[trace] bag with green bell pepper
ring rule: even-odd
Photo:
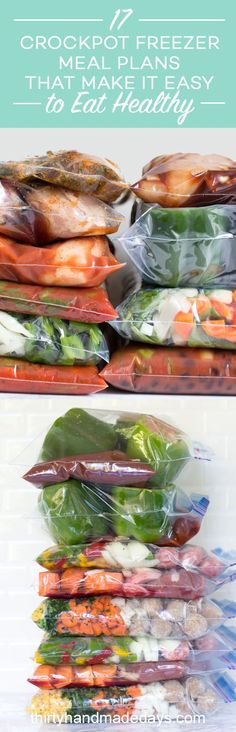
[[[157,488],[163,488],[167,485],[174,483],[177,477],[191,458],[209,460],[212,456],[211,452],[199,443],[192,442],[181,430],[154,416],[131,413],[113,412],[102,410],[85,410],[78,408],[73,408],[53,423],[45,437],[38,462],[60,459],[66,456],[87,455],[94,453],[103,453],[115,450],[121,450],[131,460],[136,459],[148,464],[155,470],[155,475],[148,481],[147,485],[152,485]]]
[[[157,205],[151,206],[142,202],[136,209],[136,220],[126,233],[122,234],[121,241],[128,254],[140,272],[144,281],[153,285],[166,287],[191,286],[211,286],[236,287],[236,205],[218,205],[190,208],[162,208]]]
[[[93,484],[75,480],[70,480],[65,482],[47,486],[40,492],[39,501],[39,510],[53,539],[60,543],[72,545],[108,535],[130,537],[142,542],[151,542],[155,544],[181,545],[198,533],[201,521],[208,507],[208,499],[204,496],[197,494],[189,498],[179,489],[171,485],[162,489],[157,490],[119,486],[115,486],[105,489]]]

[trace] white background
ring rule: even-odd
[[[211,499],[210,508],[197,541],[210,549],[220,545],[229,549],[235,545],[236,437],[236,398],[153,396],[105,393],[90,398],[0,396],[0,459],[2,466],[0,481],[0,656],[0,686],[4,714],[9,702],[16,702],[18,693],[23,693],[22,710],[26,695],[30,697],[31,689],[25,680],[35,666],[30,658],[40,641],[41,633],[30,620],[31,612],[38,602],[35,587],[37,568],[33,560],[40,550],[50,545],[50,538],[43,532],[36,510],[37,491],[32,489],[19,478],[25,467],[17,465],[6,466],[6,461],[11,461],[34,436],[46,430],[53,420],[72,406],[141,411],[168,416],[193,437],[208,442],[215,450],[217,459],[210,465],[193,464],[187,468],[179,482],[190,493],[196,490],[208,493]],[[127,179],[133,183],[139,176],[142,165],[155,155],[175,151],[217,152],[236,158],[235,130],[140,130],[30,129],[5,130],[1,129],[0,158],[5,160],[43,153],[46,149],[74,148],[110,158],[119,163]],[[31,725],[19,716],[21,710],[19,705],[17,714],[10,720],[6,714],[2,729],[6,732],[12,732],[19,728],[29,729]],[[235,597],[235,590],[232,584],[223,594]],[[232,708],[227,710],[227,721],[223,722],[229,730]],[[222,722],[212,720],[210,727],[216,730]]]

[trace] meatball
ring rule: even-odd
[[[183,630],[186,635],[192,639],[196,639],[200,637],[205,634],[208,628],[208,624],[206,618],[200,615],[189,615],[184,621],[183,626]]]
[[[165,618],[156,617],[158,618],[153,618],[151,622],[151,634],[157,638],[166,638],[172,635],[172,625],[170,621],[163,619]]]
[[[182,621],[185,617],[186,608],[186,604],[187,603],[182,600],[172,600],[167,604],[166,611],[166,615],[172,619],[178,622],[178,621]]]
[[[184,689],[182,685],[179,681],[175,680],[169,680],[164,683],[165,695],[165,700],[166,700],[171,703],[175,703],[184,700]]]

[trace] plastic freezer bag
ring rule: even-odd
[[[84,323],[98,323],[107,322],[117,317],[117,314],[109,300],[105,287],[83,288],[49,287],[34,286],[28,284],[7,282],[2,280],[0,283],[0,310],[6,310],[12,312],[51,317],[57,317],[68,320],[80,321]]]
[[[86,410],[73,408],[53,423],[45,437],[40,454],[39,461],[48,461],[62,458],[66,456],[95,453],[118,449],[126,453],[128,459],[137,459],[148,463],[155,471],[155,477],[148,483],[160,487],[172,483],[191,458],[211,460],[212,452],[198,443],[192,442],[190,438],[176,427],[154,416],[123,412],[111,412],[103,410]]]
[[[104,235],[117,231],[123,217],[106,204],[93,197],[52,186],[47,186],[34,187],[1,179],[0,184],[0,233],[28,244],[41,245],[60,239],[74,238],[78,236]]]
[[[204,715],[203,719],[217,711],[223,703],[236,701],[235,684],[230,682],[230,678],[216,674],[212,677],[193,676],[182,681],[170,680],[160,683],[143,684],[124,687],[110,687],[107,691],[102,688],[56,690],[38,692],[33,698],[28,711],[36,720],[38,716],[41,721],[56,722],[60,720],[69,723],[81,723],[90,721],[105,722],[115,719],[117,723],[131,720],[153,722],[160,720],[170,722],[180,717],[184,719],[186,714],[189,723],[189,716],[196,713]]]
[[[101,285],[108,275],[123,267],[110,252],[108,241],[105,237],[82,237],[54,243],[40,248],[22,244],[12,239],[0,235],[0,278],[3,279],[26,284],[33,284],[51,286],[58,286],[87,287]]]
[[[236,604],[225,601],[217,602],[203,598],[199,600],[189,601],[182,599],[156,598],[125,598],[103,595],[103,596],[66,599],[46,599],[33,612],[32,619],[38,626],[52,636],[129,636],[134,637],[138,635],[143,636],[148,635],[156,638],[196,640],[206,635],[208,631],[218,627],[223,623],[236,617]]]
[[[171,547],[157,547],[151,544],[146,545],[135,540],[120,538],[108,540],[106,537],[90,543],[72,546],[59,545],[53,546],[41,552],[36,561],[47,570],[64,570],[72,567],[95,568],[102,568],[106,569],[119,568],[126,570],[149,567],[162,570],[183,568],[189,570],[197,570],[209,578],[219,576],[228,568],[236,563],[236,553],[225,557],[224,553],[219,556],[214,553],[209,553],[202,547],[189,544],[183,548]]]
[[[159,156],[152,159],[143,169],[143,174],[140,180],[131,187],[137,196],[147,203],[157,203],[164,207],[176,207],[210,205],[217,203],[236,203],[236,162],[226,157],[218,155],[203,155],[196,153],[177,153],[169,155]]]
[[[109,160],[96,157],[92,155],[72,150],[64,150],[56,152],[49,151],[44,155],[26,159],[22,161],[9,161],[0,163],[0,176],[27,183],[41,181],[52,184],[55,186],[61,186],[66,189],[95,196],[106,202],[113,202],[128,188],[117,165]]]
[[[234,653],[236,649],[236,635],[234,630],[229,628],[228,634],[221,630],[207,634],[198,640],[190,641],[171,638],[167,639],[157,639],[151,636],[119,637],[96,637],[92,636],[68,638],[67,636],[46,636],[39,645],[34,657],[35,663],[57,666],[65,663],[71,666],[97,663],[107,665],[118,663],[122,665],[135,664],[140,662],[177,661],[189,660],[196,661],[202,661],[230,654],[233,662]]]
[[[81,395],[95,393],[103,390],[108,387],[95,366],[59,366],[28,363],[19,359],[11,359],[0,357],[0,392],[26,393],[43,394],[52,394]]]
[[[96,454],[73,456],[47,462],[38,463],[31,468],[23,477],[27,481],[39,487],[67,480],[72,477],[91,481],[96,480],[100,484],[107,485],[131,485],[144,484],[156,473],[149,465],[138,460],[127,459],[126,454],[119,451],[111,451]],[[97,551],[96,547],[100,545],[96,543],[94,547],[95,555],[97,557]]]
[[[135,663],[125,665],[114,663],[108,665],[94,663],[90,665],[76,667],[64,664],[61,666],[45,665],[43,664],[37,667],[34,672],[28,679],[30,683],[42,689],[56,689],[76,687],[108,687],[114,684],[123,686],[138,683],[147,683],[172,679],[177,679],[185,677],[190,673],[194,673],[198,670],[199,664],[190,664],[186,661],[173,661],[171,662],[159,660],[161,661],[154,661]],[[222,667],[222,662],[215,662],[215,668],[210,667],[212,671],[218,669],[218,666]],[[209,672],[209,663],[205,663]],[[227,661],[223,667],[227,666]]]
[[[193,494],[190,498],[180,490],[172,486],[157,490],[119,486],[103,489],[97,485],[72,479],[65,482],[47,486],[40,492],[38,505],[45,524],[51,536],[59,543],[74,544],[109,534],[134,538],[142,542],[152,542],[157,544],[181,546],[198,533],[209,502],[207,498],[199,494]]]
[[[218,286],[235,287],[236,283],[236,206],[216,206],[189,208],[161,208],[157,206],[149,207],[143,204],[139,210],[140,216],[131,227],[121,238],[121,242],[145,281],[153,285],[168,287],[189,286]]]
[[[128,597],[165,597],[181,599],[197,599],[203,596],[210,594],[226,583],[236,579],[236,573],[235,569],[219,576],[208,578],[199,571],[195,571],[182,568],[178,569],[157,569],[148,567],[130,570],[84,569],[75,568],[67,569],[61,572],[51,571],[39,572],[39,595],[45,597],[61,597],[66,598],[108,593],[113,596]]]
[[[74,321],[64,321],[58,318],[51,318],[40,316],[12,314],[0,310],[0,356],[24,359],[30,362],[39,363],[65,365],[88,364],[97,364],[102,360],[109,361],[109,350],[104,335],[97,324],[85,324]]]
[[[198,290],[193,288],[177,289],[170,289],[144,288],[127,297],[118,308],[119,319],[111,324],[122,336],[135,340],[158,345],[218,348],[236,350],[236,292],[231,290]]]
[[[170,349],[166,347],[150,347],[133,344],[112,353],[110,363],[106,365],[102,372],[103,378],[112,386],[122,390],[138,393],[160,393],[221,395],[236,395],[236,354],[228,350],[217,350],[202,348],[177,347]]]

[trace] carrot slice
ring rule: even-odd
[[[85,575],[84,570],[79,569],[75,568],[71,568],[64,571],[61,575],[60,580],[61,594],[70,595],[76,595],[83,586],[83,580]]]
[[[180,311],[176,314],[175,318],[174,329],[176,334],[180,336],[183,340],[187,342],[191,334],[194,322],[194,315],[192,312],[186,313],[182,312],[184,311]]]
[[[217,300],[211,300],[211,305],[215,312],[220,315],[220,316],[226,320],[232,320],[233,314],[233,308],[228,305],[224,303]]]
[[[111,594],[118,589],[122,589],[123,582],[123,578],[122,573],[117,572],[113,572],[98,570],[93,570],[95,571],[88,572],[85,577],[85,592],[88,593],[94,594],[98,592],[102,593],[105,592],[110,592]]]
[[[227,325],[224,320],[212,320],[201,324],[204,332],[210,337],[214,338],[228,341],[232,342],[236,342],[236,327]]]

